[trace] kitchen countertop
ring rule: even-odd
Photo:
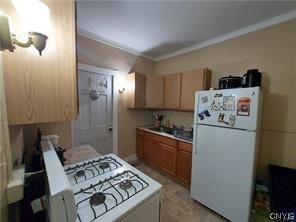
[[[193,142],[178,138],[174,136],[164,132],[160,132],[148,129],[154,126],[149,125],[151,126],[139,126],[135,128],[138,129],[148,132],[156,134],[167,137],[180,141],[191,144],[193,144]]]
[[[65,159],[66,157],[65,165],[68,165],[85,160],[87,160],[93,158],[97,156],[101,156],[101,155],[96,149],[89,145],[82,145],[84,146],[74,147],[69,149],[68,148],[64,154]]]
[[[64,157],[66,158],[65,165],[68,165],[85,160],[87,160],[93,158],[97,156],[101,156],[101,155],[96,149],[89,145],[82,145],[84,146],[74,147],[66,150]],[[149,125],[151,126],[140,126],[136,127],[137,129],[144,130],[144,131],[156,134],[170,138],[187,143],[192,144],[192,142],[178,138],[174,136],[163,132],[159,132],[148,129],[154,126]]]

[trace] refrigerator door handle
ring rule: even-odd
[[[194,153],[196,156],[197,152],[197,145],[196,141],[197,135],[197,126],[195,123],[194,130],[193,143],[194,149]]]

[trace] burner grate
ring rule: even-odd
[[[78,177],[86,176],[85,175],[85,174],[84,170],[78,170],[75,175]]]
[[[122,164],[112,157],[106,156],[107,157],[99,158],[94,160],[86,161],[79,165],[78,164],[74,166],[70,167],[65,167],[65,172],[68,177],[71,184],[72,185],[78,184],[87,180],[91,179],[95,177],[111,171],[118,168],[122,166]]]
[[[93,221],[100,217],[121,204],[143,190],[150,185],[145,181],[138,175],[129,170],[128,170],[106,179],[95,184],[91,184],[90,186],[75,193],[74,194],[77,201],[76,205],[78,210],[78,218],[80,222],[85,221]],[[122,188],[122,183],[126,184],[127,183],[129,187],[127,189],[126,187]]]
[[[101,204],[105,202],[106,198],[106,195],[105,194],[101,192],[96,192],[98,193],[93,194],[90,199],[90,203],[92,206],[96,206]]]
[[[126,190],[132,187],[132,185],[133,185],[131,180],[127,179],[122,180],[119,184],[119,187],[122,189]]]

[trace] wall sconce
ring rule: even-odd
[[[12,52],[14,51],[15,47],[14,45],[17,45],[21,47],[29,47],[32,45],[38,50],[40,57],[46,45],[46,41],[48,38],[46,34],[49,30],[50,25],[49,16],[49,10],[47,6],[43,3],[38,0],[11,0],[16,10],[20,17],[22,23],[28,34],[28,41],[24,42],[19,41],[14,34],[11,34],[10,29],[8,16],[0,14],[0,50],[8,50]]]
[[[121,94],[125,92],[125,88],[123,87],[119,89],[118,88],[118,92]]]
[[[115,85],[116,89],[121,94],[125,93],[126,90],[130,90],[128,89],[127,76],[127,75],[123,73],[121,73],[117,75],[115,79],[116,83]]]

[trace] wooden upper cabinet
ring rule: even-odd
[[[146,90],[145,94],[146,98],[146,102],[145,107],[150,108],[162,108],[164,104],[164,76],[162,75],[147,75],[146,78],[146,85],[145,90]]]
[[[75,46],[76,42],[75,35],[75,1],[58,1],[44,0],[43,2],[47,5],[50,11],[51,29],[48,35],[48,39],[44,50],[41,57],[37,50],[32,46],[28,48],[22,48],[16,45],[15,52],[10,52],[6,51],[2,52],[3,58],[7,111],[9,124],[19,124],[49,122],[72,120],[76,119],[77,113],[77,93],[76,60],[76,51]],[[16,31],[15,35],[20,36],[19,30],[22,30],[21,26],[21,22],[10,0],[1,2],[1,3],[1,10],[10,17],[14,25]]]
[[[180,98],[181,80],[181,74],[179,73],[175,74],[173,74],[165,75],[165,81],[164,100],[164,107],[170,109],[179,109],[180,105]]]
[[[208,90],[211,85],[211,71],[205,68],[186,72],[173,74],[163,75],[144,75],[136,73],[131,73],[128,77],[129,81],[130,89],[128,93],[128,108],[146,108],[167,109],[187,111],[194,111],[194,102],[195,91]]]
[[[195,91],[197,91],[206,90],[210,88],[211,84],[211,72],[207,69],[200,69],[191,71],[181,73],[181,90],[180,109],[182,110],[194,111],[195,97]]]
[[[127,104],[128,108],[144,108],[145,104],[145,88],[146,76],[142,74],[136,73],[131,73],[129,74],[128,75],[128,82],[129,88],[127,92],[128,94],[128,99]]]

